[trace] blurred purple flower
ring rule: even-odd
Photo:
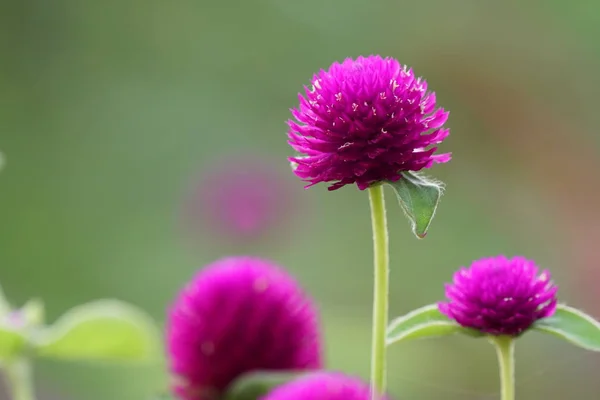
[[[263,236],[271,229],[278,225],[282,225],[290,218],[288,210],[292,209],[292,198],[285,183],[279,174],[277,166],[272,166],[262,159],[243,156],[230,159],[222,160],[222,165],[214,167],[203,178],[188,201],[186,216],[187,223],[194,229],[201,227],[211,232],[211,236],[217,233],[230,239],[245,240],[252,239]]]
[[[349,376],[336,372],[316,372],[304,376],[286,384],[277,387],[260,400],[371,400],[371,393],[369,385],[357,378]]]
[[[232,257],[218,260],[199,272],[179,295],[170,312],[167,328],[168,350],[171,370],[175,377],[174,392],[186,400],[202,400],[215,399],[238,375],[255,370],[299,370],[320,368],[322,364],[321,345],[317,310],[312,301],[303,291],[295,280],[279,267],[267,261],[249,257]]]
[[[518,336],[530,327],[536,320],[552,316],[555,311],[557,302],[556,295],[558,287],[553,284],[549,271],[544,270],[538,276],[538,268],[533,261],[519,256],[509,259],[502,255],[474,261],[469,268],[462,268],[454,274],[453,284],[446,284],[446,297],[451,301],[439,304],[439,310],[444,314],[461,325],[492,335],[505,335]]]
[[[435,163],[445,163],[451,158],[449,153],[434,155],[437,147],[449,134],[449,129],[442,128],[449,114],[440,108],[436,109],[435,93],[427,91],[427,83],[414,75],[413,71],[392,58],[369,56],[332,64],[328,71],[322,70],[313,77],[311,88],[305,88],[305,97],[299,94],[300,108],[291,110],[295,120],[289,120],[288,142],[300,155],[290,158],[296,175],[309,183],[307,187],[322,182],[333,182],[328,190],[336,190],[348,184],[356,184],[361,191],[374,183],[385,180],[396,181],[401,178],[400,171],[416,171],[430,167]]]

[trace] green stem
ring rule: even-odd
[[[388,321],[389,252],[388,237],[383,185],[369,188],[374,248],[374,289],[373,312],[372,344],[371,355],[371,373],[372,399],[376,399],[385,392],[386,378],[386,333]]]
[[[5,365],[4,366],[6,377],[11,393],[11,400],[35,400],[35,397],[31,372],[31,366],[29,360],[23,359],[19,359]]]
[[[514,338],[509,336],[499,336],[492,339],[492,343],[495,345],[500,369],[501,391],[501,400],[515,400],[515,379],[514,375],[515,371],[515,355],[514,357],[515,342]]]

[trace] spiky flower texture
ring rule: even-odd
[[[371,395],[369,385],[365,383],[360,379],[337,372],[319,372],[312,373],[276,388],[259,400],[371,400]]]
[[[418,171],[450,160],[450,154],[434,154],[438,145],[449,135],[449,129],[442,128],[448,117],[448,113],[437,107],[435,93],[427,91],[427,83],[414,75],[413,71],[392,58],[371,56],[346,59],[343,63],[334,63],[327,71],[322,70],[313,77],[311,88],[305,88],[305,96],[299,95],[299,108],[291,110],[295,120],[289,120],[288,143],[300,154],[290,158],[296,175],[312,185],[322,182],[330,183],[329,190],[335,190],[349,184],[355,184],[362,190],[379,181],[397,181],[405,171]]]
[[[439,308],[441,312],[461,325],[491,335],[500,335],[517,336],[524,332],[536,321],[554,315],[557,303],[556,295],[558,288],[553,283],[549,272],[545,270],[540,273],[538,268],[534,262],[520,256],[509,258],[501,255],[496,257],[484,258],[473,262],[469,268],[462,268],[454,274],[453,284],[446,284],[446,296],[450,302],[439,303]]]
[[[207,400],[218,399],[231,382],[243,373],[258,370],[300,370],[320,368],[322,364],[320,336],[317,312],[311,300],[292,277],[279,267],[268,261],[249,257],[232,257],[219,260],[201,270],[180,294],[171,310],[167,326],[167,337],[171,371],[175,379],[173,390],[180,397],[187,400]]]

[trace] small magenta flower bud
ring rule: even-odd
[[[167,336],[170,367],[175,379],[173,391],[185,400],[207,400],[217,398],[235,378],[244,373],[256,370],[300,370],[320,368],[322,364],[321,345],[317,311],[311,299],[305,294],[296,281],[281,268],[265,260],[248,257],[232,257],[219,260],[201,270],[181,292],[171,310],[167,324]]]
[[[299,95],[300,106],[292,111],[294,119],[289,121],[288,143],[300,154],[290,159],[296,175],[312,185],[322,182],[332,183],[328,190],[335,190],[349,184],[356,184],[362,191],[374,183],[386,180],[395,181],[401,179],[401,172],[416,171],[430,167],[435,163],[444,163],[450,160],[450,154],[434,154],[438,145],[449,135],[449,130],[443,127],[449,114],[436,106],[436,94],[427,91],[427,83],[414,75],[413,71],[392,58],[370,56],[346,60],[342,63],[335,63],[326,71],[322,70],[313,77],[311,87],[305,89],[305,95]]]
[[[550,273],[544,269],[538,276],[538,268],[533,261],[520,257],[508,258],[502,255],[474,261],[469,268],[462,268],[454,274],[453,284],[446,284],[446,297],[450,300],[439,304],[439,311],[463,326],[478,330],[487,334],[517,336],[524,332],[536,321],[553,315],[557,305],[556,295],[558,288],[551,280]]]

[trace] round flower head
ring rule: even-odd
[[[395,181],[401,178],[400,172],[415,171],[431,167],[433,163],[443,163],[450,160],[450,154],[433,155],[439,145],[449,134],[449,130],[441,128],[448,118],[448,113],[437,107],[435,94],[427,91],[427,83],[414,75],[413,71],[392,58],[370,56],[346,60],[342,63],[335,63],[326,71],[322,70],[312,78],[312,87],[305,89],[305,96],[299,94],[300,108],[291,110],[296,121],[289,120],[288,142],[300,155],[290,158],[295,174],[312,185],[322,182],[331,182],[330,191],[355,183],[361,191],[373,183],[385,180]]]
[[[283,385],[277,387],[265,396],[259,400],[371,400],[371,393],[369,385],[357,378],[334,372],[317,372],[309,374]]]
[[[267,261],[248,257],[233,257],[219,260],[200,271],[179,295],[171,310],[167,326],[167,336],[170,367],[175,379],[173,390],[184,399],[195,400],[215,400],[233,380],[243,373],[255,370],[310,369],[322,367],[321,350],[317,312],[312,302],[304,293],[294,279],[278,267]]]
[[[502,255],[475,261],[469,268],[462,268],[454,274],[453,283],[446,285],[446,296],[449,302],[439,304],[439,310],[444,314],[464,327],[472,328],[491,335],[503,335],[518,336],[530,327],[536,320],[552,316],[557,304],[556,294],[558,289],[550,279],[550,273],[545,270],[538,275],[538,268],[533,261],[521,257],[507,258]]]

